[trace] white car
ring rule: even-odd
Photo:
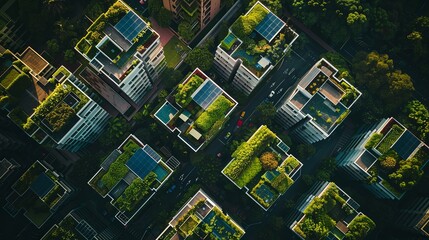
[[[275,91],[271,91],[269,95],[269,98],[273,97],[275,93]]]

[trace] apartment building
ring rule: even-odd
[[[24,28],[23,24],[18,21],[16,14],[18,7],[18,2],[15,0],[4,0],[6,1],[1,1],[0,6],[0,45],[13,51],[19,51],[23,49],[26,45],[26,40],[28,36],[26,36],[26,31]]]
[[[407,203],[404,207],[400,208],[399,213],[398,213],[394,224],[398,227],[405,230],[419,234],[429,239],[429,197],[420,197],[413,200]]]
[[[403,179],[390,175],[402,172],[401,165],[407,164],[413,168],[418,172],[422,171],[429,159],[429,149],[427,145],[420,140],[394,118],[382,119],[379,123],[361,127],[352,138],[347,146],[337,155],[336,159],[339,167],[349,174],[350,177],[360,182],[373,193],[376,197],[387,199],[398,200],[402,198],[407,190],[413,186],[405,183]],[[418,181],[417,175],[413,180]],[[407,173],[401,173],[402,176]]]
[[[323,140],[329,137],[348,115],[351,108],[361,95],[361,92],[344,79],[337,79],[338,70],[326,60],[322,58],[304,75],[300,81],[287,92],[285,99],[277,109],[276,120],[292,134],[302,142],[313,143]]]
[[[0,77],[2,108],[8,112],[7,116],[27,134],[40,144],[47,144],[66,151],[76,152],[84,146],[95,141],[111,116],[93,99],[98,97],[85,85],[63,66],[56,69],[29,46],[22,54],[14,54],[9,51],[5,51],[0,60],[4,64],[1,70]]]
[[[75,48],[83,57],[89,61],[90,65],[95,71],[87,69],[80,75],[121,114],[130,119],[135,112],[143,105],[147,94],[158,79],[166,64],[163,49],[160,43],[160,37],[154,30],[150,28],[149,24],[139,17],[131,8],[121,1],[117,1],[104,13],[97,18],[87,30],[87,34],[78,42]]]
[[[218,13],[221,7],[221,0],[163,0],[164,7],[173,13],[175,22],[179,23],[183,21],[188,21],[192,27],[194,32],[198,32],[204,28]]]
[[[287,221],[291,230],[301,239],[343,239],[349,234],[360,239],[364,239],[369,232],[375,228],[375,223],[368,217],[358,210],[360,205],[354,201],[351,197],[333,182],[319,182],[314,184],[306,194],[304,194],[298,202],[295,212],[291,214]],[[308,227],[317,225],[319,227]],[[327,221],[319,221],[323,219]]]
[[[247,95],[249,95],[268,74],[283,58],[290,49],[293,43],[300,36],[293,30],[281,19],[274,14],[266,7],[258,1],[246,14],[239,17],[231,26],[228,34],[218,46],[215,55],[215,67],[223,79],[227,80],[232,82],[233,87]],[[245,27],[243,26],[250,26],[250,28]]]

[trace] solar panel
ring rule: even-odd
[[[127,162],[126,164],[130,170],[131,170],[142,179],[143,179],[157,166],[157,162],[142,149],[140,147],[134,154]]]
[[[128,41],[132,43],[132,41],[142,30],[146,28],[146,23],[136,15],[133,11],[129,11],[115,26],[115,27]]]
[[[270,42],[285,25],[285,23],[279,18],[274,14],[270,12],[265,17],[257,26],[255,29],[257,32],[269,42]]]
[[[31,185],[30,189],[36,194],[40,197],[44,197],[55,185],[51,178],[50,178],[44,173],[42,173],[35,179]]]
[[[410,131],[406,130],[392,147],[399,155],[402,159],[407,159],[412,153],[418,147],[421,142],[418,138],[413,135]]]
[[[194,101],[204,109],[206,110],[218,96],[222,93],[222,89],[217,86],[212,80],[208,79],[200,86],[199,90],[194,93],[192,97]]]
[[[162,158],[159,154],[148,145],[145,145],[143,149],[149,156],[157,162],[159,162]]]

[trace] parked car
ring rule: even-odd
[[[228,132],[225,137],[225,139],[227,139],[231,136],[231,132]]]
[[[273,97],[275,93],[275,91],[271,91],[269,95],[269,98]]]
[[[243,120],[241,119],[240,118],[237,122],[237,126],[238,128],[242,126],[243,124]]]
[[[243,119],[246,113],[247,112],[243,111],[242,112],[240,116],[241,119]]]

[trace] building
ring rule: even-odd
[[[359,181],[375,195],[380,198],[400,200],[407,190],[413,186],[405,184],[401,178],[396,179],[388,176],[401,170],[400,164],[407,163],[412,163],[411,166],[416,167],[417,172],[422,170],[429,159],[429,151],[428,146],[416,137],[394,118],[382,119],[379,123],[361,127],[352,138],[347,146],[343,148],[336,158],[339,167],[354,179]],[[418,181],[417,175],[413,180]],[[386,163],[387,156],[389,158]],[[413,179],[408,179],[407,182]]]
[[[292,87],[286,94],[285,100],[281,104],[277,111],[276,118],[279,123],[287,129],[289,129],[290,133],[303,142],[312,143],[328,138],[349,114],[352,106],[361,95],[362,93],[344,79],[337,79],[338,70],[325,59],[321,59],[304,75],[295,87]]]
[[[246,233],[231,217],[224,213],[220,207],[204,192],[200,189],[178,212],[172,219],[167,227],[157,238],[157,240],[186,239],[184,238],[195,239],[239,239]]]
[[[93,141],[100,135],[110,116],[95,100],[97,96],[64,67],[56,69],[29,46],[22,54],[14,54],[6,50],[0,60],[2,64],[0,79],[0,94],[3,108],[8,112],[7,116],[29,136],[39,143],[53,146],[59,149],[75,152]]]
[[[222,174],[228,178],[232,182],[240,189],[244,187],[247,195],[261,207],[266,211],[275,203],[277,199],[287,191],[300,176],[303,164],[292,155],[287,153],[290,148],[268,128],[263,124],[246,142],[246,144],[240,146],[232,153],[231,160],[226,167],[222,170]],[[268,160],[275,161],[277,166],[270,170],[265,170],[264,159]],[[250,172],[246,169],[253,169]]]
[[[334,182],[319,182],[314,185],[298,202],[295,213],[290,216],[289,221],[289,228],[301,239],[342,239],[349,234],[355,236],[355,239],[364,239],[368,232],[375,228],[375,223],[369,217],[358,211],[360,206],[340,188]],[[319,220],[324,218],[324,221]]]
[[[417,233],[426,237],[429,238],[429,197],[419,198],[414,199],[408,204],[404,207],[400,209],[398,215],[395,219],[395,225],[402,229]]]
[[[27,37],[26,31],[24,28],[23,24],[18,21],[17,16],[18,4],[16,0],[4,0],[0,5],[0,45],[12,50],[13,51],[21,51],[26,45],[26,41]]]
[[[165,8],[173,13],[175,22],[178,23],[186,21],[192,26],[193,32],[198,32],[204,28],[218,13],[221,7],[221,0],[163,0],[163,4]]]
[[[197,68],[189,75],[185,79],[167,98],[165,103],[158,109],[154,115],[156,119],[162,123],[169,131],[176,133],[181,140],[195,152],[206,146],[219,131],[227,120],[238,104],[237,102],[212,80],[200,70]]]
[[[10,159],[3,158],[0,162],[0,183],[3,183],[7,177],[15,171],[15,169],[19,168],[20,166],[20,164],[18,163],[13,159],[8,160]]]
[[[104,160],[99,170],[87,183],[104,198],[108,198],[113,207],[117,210],[115,217],[125,226],[143,207],[156,193],[173,173],[173,168],[178,167],[170,165],[170,159],[166,159],[154,150],[147,144],[143,143],[132,134]]]
[[[294,41],[298,38],[298,34],[291,29],[288,25],[274,14],[266,7],[258,1],[246,14],[239,17],[231,26],[228,34],[218,46],[215,55],[215,67],[224,80],[232,81],[233,86],[248,96],[255,88],[282,59],[290,49]],[[250,28],[244,28],[244,26],[250,26]]]
[[[37,228],[41,228],[45,223],[71,194],[73,190],[53,169],[49,168],[37,160],[12,186],[12,192],[6,197],[6,203],[3,208],[5,211],[13,217],[16,217],[23,209],[24,213],[24,216],[32,222]]]
[[[88,60],[95,72],[89,69],[84,70],[81,75],[96,91],[115,107],[117,111],[128,119],[144,104],[146,95],[157,82],[159,76],[166,64],[163,49],[160,43],[160,37],[153,29],[122,1],[117,1],[104,13],[99,16],[87,30],[87,34],[78,42],[75,48],[84,58]]]
[[[66,215],[58,224],[54,224],[45,234],[40,240],[51,240],[58,239],[58,237],[66,235],[72,239],[79,240],[110,240],[117,239],[117,234],[109,228],[103,222],[96,218],[94,214],[87,209],[81,207],[73,210]]]

